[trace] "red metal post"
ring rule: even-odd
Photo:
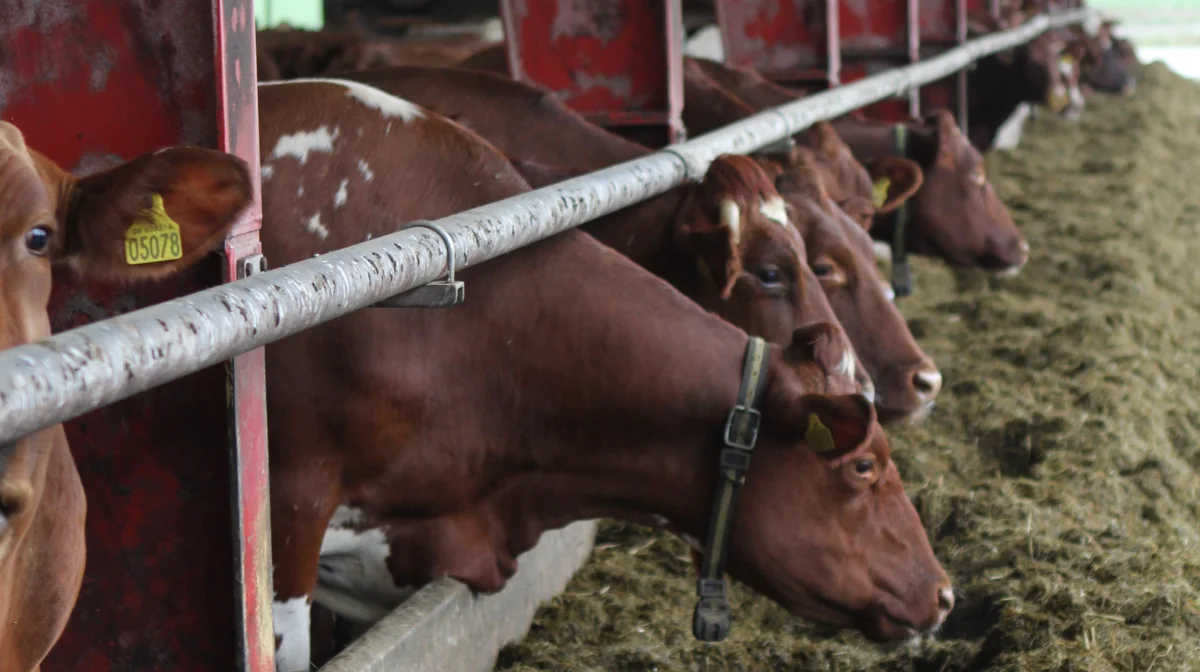
[[[604,127],[656,146],[683,139],[682,14],[679,0],[501,0],[500,5],[505,27],[510,71],[512,78],[559,93],[567,105]]]
[[[272,604],[269,487],[267,440],[265,351],[261,348],[235,358],[225,366],[229,390],[227,414],[232,495],[233,585],[238,656],[237,669],[247,672],[275,672]],[[265,270],[267,261],[263,258],[259,235],[262,219],[257,97],[256,39],[253,0],[213,0],[214,17],[218,126],[218,148],[243,158],[252,168],[254,203],[224,242],[225,264],[223,279],[227,282]]]
[[[912,63],[919,56],[921,36],[918,31],[917,0],[842,0],[839,4],[839,16],[842,68],[842,81],[846,83],[901,65]],[[883,101],[863,108],[862,113],[870,118],[896,122],[908,118],[915,110],[915,92],[907,98]]]
[[[88,495],[87,567],[79,600],[65,634],[42,667],[44,671],[146,671],[273,670],[273,635],[270,624],[267,545],[265,439],[262,362],[260,352],[236,360],[231,378],[222,367],[213,367],[66,423],[66,431]],[[257,150],[253,10],[249,1],[133,0],[116,3],[105,0],[0,1],[0,69],[7,77],[0,94],[0,117],[17,125],[33,146],[72,172],[86,175],[167,145],[187,144],[232,150],[257,166]],[[225,247],[233,261],[213,257],[172,279],[132,288],[82,284],[65,273],[56,274],[51,310],[54,329],[62,330],[212,286],[231,275],[238,257],[257,248],[258,210],[254,208]]]
[[[714,4],[724,43],[726,63],[737,68],[753,68],[768,78],[785,85],[821,89],[839,84],[841,66],[837,0],[715,0]]]

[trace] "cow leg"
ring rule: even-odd
[[[339,493],[337,480],[328,475],[311,472],[289,475],[287,468],[276,469],[272,466],[272,551],[274,562],[274,601],[273,606],[277,672],[306,672],[310,670],[311,647],[310,634],[312,597],[316,584],[320,550],[327,526],[336,506]]]

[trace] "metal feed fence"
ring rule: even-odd
[[[73,418],[346,314],[438,280],[449,268],[448,246],[434,229],[415,227],[329,253],[0,352],[0,444]],[[1047,30],[1083,22],[1093,14],[1088,9],[1035,18],[1020,27],[970,41],[926,61],[888,71],[769,110],[707,134],[638,159],[438,220],[453,242],[455,266],[461,270],[662,193],[704,173],[713,158],[723,153],[750,153],[780,141],[813,125],[952,75],[984,57],[1026,43]]]

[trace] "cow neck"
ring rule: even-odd
[[[907,200],[892,212],[893,228],[891,238],[892,257],[891,282],[895,297],[900,298],[911,295],[913,287],[913,279],[908,257],[906,235],[910,219],[909,200]],[[909,158],[908,145],[908,128],[905,122],[894,124],[892,130],[896,155],[902,158]]]
[[[717,470],[722,431],[739,389],[746,334],[706,311],[659,280],[585,236],[564,235],[541,243],[559,253],[518,255],[526,272],[501,274],[483,264],[468,281],[476,310],[471,319],[445,311],[438,333],[474,333],[475,345],[452,363],[454,371],[474,371],[475,379],[457,383],[465,392],[455,392],[456,376],[438,376],[441,396],[476,395],[479,388],[512,391],[489,397],[439,439],[458,446],[471,445],[469,477],[457,469],[460,460],[420,461],[445,472],[424,474],[428,483],[446,483],[433,490],[478,490],[486,494],[464,509],[449,500],[408,504],[445,512],[406,524],[392,523],[393,536],[414,548],[438,548],[436,558],[398,559],[401,578],[417,583],[447,573],[477,588],[499,589],[518,555],[534,545],[543,531],[601,516],[668,528],[695,537],[703,536]],[[473,477],[470,485],[455,481]]]

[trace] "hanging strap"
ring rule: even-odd
[[[913,280],[906,247],[906,231],[909,218],[908,200],[907,200],[895,210],[892,250],[891,282],[896,299],[910,295],[913,289]],[[898,123],[894,125],[894,137],[898,152],[901,157],[907,158],[907,127],[905,123]]]
[[[767,343],[761,338],[751,337],[747,345],[740,388],[736,404],[729,412],[724,429],[723,444],[701,576],[697,583],[698,602],[693,614],[693,634],[699,641],[714,642],[724,640],[730,632],[732,619],[724,573],[738,495],[749,468],[761,421],[761,414],[757,407],[765,387],[769,351]]]

